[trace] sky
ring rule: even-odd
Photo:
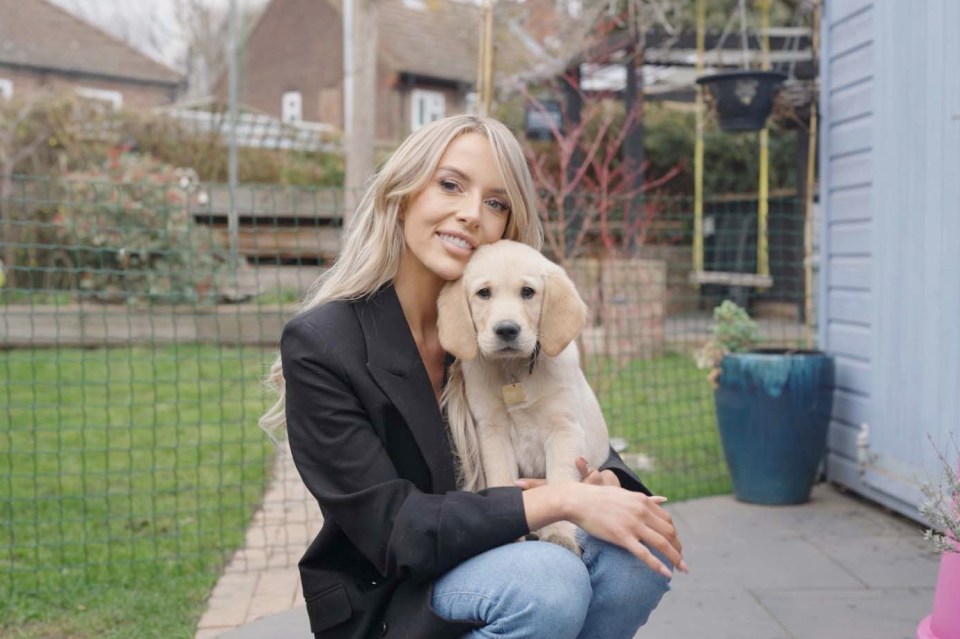
[[[90,22],[133,45],[152,57],[174,68],[180,69],[185,45],[183,38],[177,31],[174,11],[177,0],[49,0],[53,3]],[[267,0],[236,0],[238,8],[256,8],[266,4]],[[227,10],[230,0],[202,0],[205,4]]]

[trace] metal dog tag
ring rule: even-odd
[[[526,395],[525,390],[522,384],[518,382],[502,386],[502,394],[504,401],[508,406],[517,404],[526,401]]]

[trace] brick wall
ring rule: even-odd
[[[258,23],[247,45],[241,70],[241,103],[279,118],[281,114],[281,102],[284,92],[299,91],[302,96],[303,119],[307,121],[323,121],[342,127],[342,109],[334,113],[331,106],[336,100],[342,81],[343,68],[341,23],[339,14],[325,2],[318,0],[292,0],[285,3],[282,11],[267,10]],[[220,80],[215,90],[216,96],[225,100],[227,96],[227,77]],[[333,122],[324,119],[323,115],[337,115],[341,121]],[[304,24],[309,24],[310,29],[304,29]]]
[[[66,76],[50,72],[35,72],[0,68],[0,78],[10,80],[13,85],[13,97],[19,99],[27,99],[46,96],[58,92],[68,92],[80,87],[101,90],[116,91],[122,94],[124,108],[145,109],[171,103],[176,99],[176,89],[171,87],[148,85],[119,81]]]

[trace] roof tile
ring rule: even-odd
[[[0,0],[0,65],[22,65],[52,69],[61,71],[100,74],[121,78],[175,84],[181,79],[178,73],[96,27],[45,0]]]

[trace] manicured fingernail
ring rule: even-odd
[[[670,570],[665,567],[661,566],[660,571],[659,571],[662,575],[668,579],[672,579],[673,574]]]
[[[668,501],[668,498],[663,496],[654,496],[650,498],[657,503],[664,503]]]
[[[527,488],[528,486],[527,482],[523,480],[515,480],[514,483],[517,486],[523,488]]]
[[[685,573],[689,573],[689,568],[684,560],[681,560],[681,561],[678,566],[679,570]]]

